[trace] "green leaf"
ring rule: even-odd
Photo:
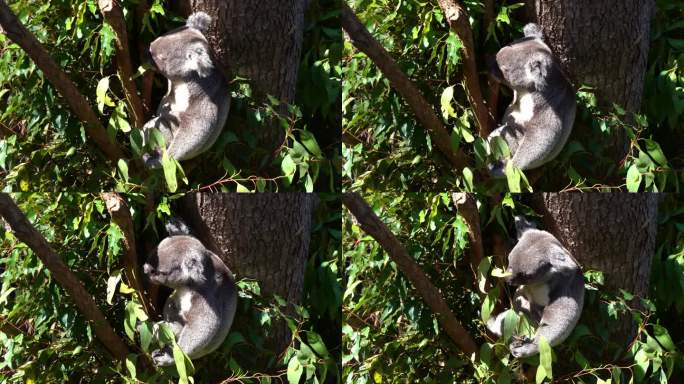
[[[464,167],[463,172],[464,181],[465,185],[465,191],[468,192],[473,192],[474,190],[473,177],[474,176],[472,172],[468,167]]]
[[[305,148],[314,155],[319,158],[323,157],[321,150],[315,138],[311,132],[307,131],[301,131],[301,141]]]
[[[287,374],[288,384],[298,384],[302,374],[303,368],[296,356],[293,356],[288,363]]]
[[[666,328],[663,327],[657,324],[653,324],[654,335],[657,340],[664,348],[670,352],[674,352],[676,348]]]
[[[106,105],[112,107],[116,104],[112,101],[107,94],[107,90],[109,89],[109,76],[106,77],[101,79],[98,83],[96,89],[96,100],[98,105],[98,109],[102,114],[104,111],[104,106]]]
[[[175,192],[178,187],[176,176],[176,165],[175,160],[169,157],[167,152],[164,149],[162,159],[162,165],[166,183],[168,188],[169,192]]]
[[[655,162],[662,166],[667,166],[667,160],[658,143],[654,141],[649,139],[645,139],[646,151]]]
[[[443,90],[441,97],[441,107],[442,115],[445,121],[449,119],[449,117],[457,117],[455,111],[451,105],[451,102],[453,98],[454,90],[454,86],[449,86]]]
[[[120,271],[117,271],[108,278],[107,285],[107,295],[106,302],[111,305],[112,304],[112,300],[119,282],[121,281],[121,275]]]
[[[512,193],[520,193],[521,191],[520,181],[521,177],[520,175],[520,171],[512,166],[512,161],[508,161],[506,164],[505,173],[509,190]]]
[[[185,362],[185,356],[178,344],[174,342],[173,345],[173,355],[176,368],[179,375],[179,384],[188,384],[189,382]]]
[[[136,365],[137,355],[133,354],[128,354],[126,358],[125,364],[130,376],[130,378],[135,379],[137,374],[136,369]]]
[[[552,369],[552,355],[551,348],[548,342],[544,337],[540,335],[539,338],[540,363],[540,364],[544,369],[547,378],[553,380]]]
[[[636,164],[632,164],[627,172],[626,179],[626,187],[629,192],[638,192],[642,177],[642,175],[639,170]]]
[[[243,185],[238,182],[236,182],[236,192],[241,193],[250,193],[251,191]]]
[[[117,168],[118,166],[119,171],[123,178],[125,182],[128,182],[129,178],[128,166],[125,160],[123,159],[119,159],[117,163]]]
[[[290,182],[292,182],[296,169],[296,165],[294,161],[290,155],[288,153],[283,159],[281,165],[281,170],[283,171],[283,175],[286,176],[287,180]]]
[[[153,334],[149,323],[144,322],[146,323],[142,323],[138,329],[140,333],[140,338],[141,346],[144,352],[149,352]]]

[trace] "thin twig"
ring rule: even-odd
[[[480,86],[475,58],[473,35],[467,11],[455,0],[437,0],[452,31],[458,36],[462,43],[462,48],[464,68],[464,77],[466,85],[466,90],[478,124],[480,137],[486,138],[491,131],[492,122],[486,105],[483,99]]]
[[[129,48],[125,21],[121,7],[116,0],[98,0],[98,5],[106,23],[112,27],[115,36],[116,56],[116,60],[120,77],[128,103],[133,113],[133,117],[134,123],[137,128],[141,128],[145,121],[142,102],[137,92],[137,88],[135,83],[132,79],[133,74]]]
[[[123,235],[123,248],[124,252],[123,256],[124,272],[129,284],[136,290],[141,304],[148,315],[152,315],[155,313],[154,306],[146,297],[142,282],[142,276],[139,265],[137,254],[136,240],[133,220],[125,200],[117,193],[112,192],[100,193],[113,222],[120,228]]]

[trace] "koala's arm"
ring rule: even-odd
[[[542,315],[543,307],[537,305],[529,300],[525,295],[525,287],[518,287],[513,298],[513,309],[517,312],[521,313],[535,325],[539,323]],[[503,333],[503,323],[508,310],[506,310],[494,317],[490,318],[487,322],[487,328],[499,338]]]

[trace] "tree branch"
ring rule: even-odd
[[[482,240],[480,224],[480,218],[475,197],[469,193],[452,193],[452,200],[458,211],[458,213],[464,220],[468,228],[470,243],[470,265],[472,272],[476,274],[481,260],[484,258],[484,250]]]
[[[132,79],[133,74],[129,48],[125,21],[122,10],[116,0],[98,0],[98,5],[106,23],[111,26],[115,34],[116,60],[120,78],[122,82],[127,101],[132,110],[134,123],[137,128],[141,128],[144,125],[145,119],[142,102],[137,93],[137,88],[135,83]]]
[[[0,33],[3,33],[24,50],[44,73],[46,78],[51,82],[77,116],[86,125],[86,132],[89,136],[112,162],[116,163],[118,159],[124,157],[120,148],[110,140],[103,126],[88,102],[65,73],[61,70],[35,37],[19,21],[7,5],[4,0],[0,0]]]
[[[354,46],[369,57],[378,67],[390,82],[391,86],[399,93],[414,113],[417,119],[431,135],[437,147],[457,170],[462,170],[466,163],[466,158],[462,151],[454,152],[451,146],[451,140],[447,129],[442,122],[440,118],[415,85],[402,71],[386,50],[378,43],[359,20],[347,4],[342,3],[342,26]]]
[[[488,112],[488,110],[482,96],[475,59],[473,36],[471,27],[469,23],[469,17],[465,9],[455,0],[437,0],[452,31],[457,35],[463,44],[462,51],[464,59],[464,76],[466,85],[466,89],[479,127],[479,133],[480,137],[485,138],[489,135],[493,121]]]
[[[464,352],[469,355],[477,352],[478,348],[471,336],[463,327],[450,309],[440,292],[432,283],[420,267],[409,255],[405,248],[378,217],[361,197],[356,193],[345,193],[342,197],[343,203],[356,219],[362,229],[376,240],[394,261],[405,276],[409,279],[424,301],[437,316],[442,326],[455,344]]]
[[[142,276],[139,266],[133,220],[131,216],[127,205],[125,201],[118,193],[112,192],[101,193],[113,223],[117,225],[121,230],[123,234],[123,245],[124,253],[123,257],[124,273],[128,282],[137,292],[140,301],[145,311],[149,315],[155,314],[154,306],[147,300],[142,282]]]
[[[36,230],[12,200],[8,194],[0,193],[0,216],[3,216],[14,232],[17,238],[29,246],[40,259],[50,272],[52,277],[62,286],[80,310],[84,317],[90,321],[97,337],[115,358],[124,360],[128,353],[127,345],[116,333],[97,306],[94,300],[76,276],[64,263],[51,247],[44,237]]]

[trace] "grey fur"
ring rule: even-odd
[[[514,166],[523,170],[534,169],[554,159],[561,151],[571,132],[574,122],[576,108],[575,91],[562,72],[560,66],[547,45],[543,41],[540,27],[534,23],[524,27],[525,37],[501,49],[496,56],[496,64],[492,70],[492,75],[514,91],[514,99],[507,109],[499,127],[491,133],[488,139],[490,143],[496,137],[501,137],[507,144],[513,157],[490,165],[491,174],[495,177],[503,177],[507,162],[511,161]]]
[[[164,309],[164,321],[155,324],[154,329],[157,337],[160,324],[165,322],[172,330],[179,346],[192,360],[201,357],[215,350],[222,344],[230,329],[235,314],[237,302],[237,290],[232,273],[217,255],[205,248],[201,242],[193,236],[183,235],[174,235],[162,240],[144,267],[145,272],[152,282],[175,289],[167,300]],[[171,348],[167,346],[151,353],[156,366],[174,365],[174,361]]]
[[[161,74],[168,79],[168,92],[162,99],[157,111],[157,117],[147,122],[143,128],[145,141],[149,142],[149,130],[154,127],[160,131],[166,142],[166,148],[169,156],[179,161],[193,158],[209,149],[219,136],[226,122],[230,105],[230,95],[227,82],[220,70],[215,67],[211,59],[208,41],[203,34],[211,20],[208,15],[198,12],[189,17],[186,25],[169,32],[153,41],[149,47],[153,63]],[[144,154],[143,160],[148,168],[157,168],[161,166],[161,151]]]
[[[189,16],[185,24],[189,27],[195,28],[203,33],[206,33],[212,20],[210,16],[203,12],[195,12]]]
[[[579,320],[582,311],[584,298],[584,283],[581,269],[572,256],[553,235],[548,232],[536,229],[528,225],[524,225],[519,235],[519,241],[509,254],[509,266],[507,271],[511,275],[506,279],[509,284],[519,286],[514,294],[513,309],[523,314],[537,328],[533,339],[516,337],[509,346],[511,353],[516,357],[527,357],[539,353],[539,337],[543,336],[552,347],[561,343],[569,336]],[[487,327],[499,337],[503,332],[502,326],[506,311],[487,321]],[[523,218],[516,217],[516,223],[529,222]]]
[[[190,229],[184,221],[177,217],[173,217],[168,220],[165,226],[168,236],[183,235],[191,235]]]

